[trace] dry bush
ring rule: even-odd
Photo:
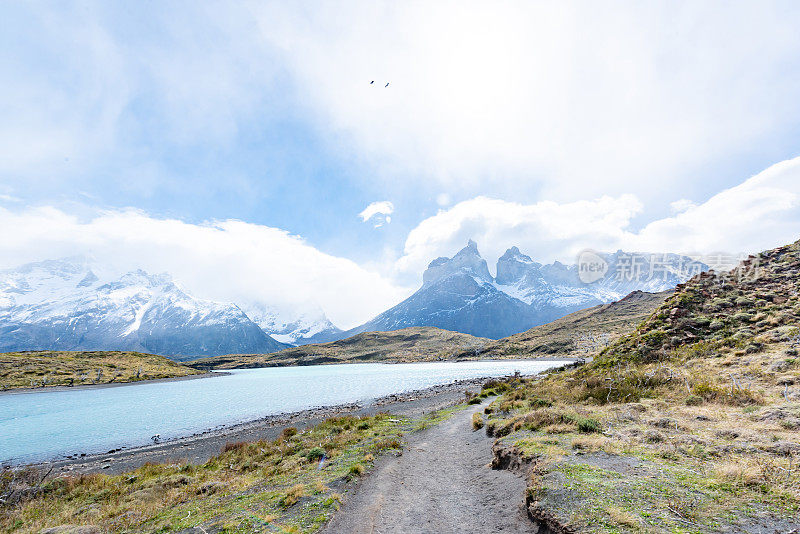
[[[285,508],[291,507],[298,502],[300,498],[304,497],[306,495],[305,488],[304,484],[296,484],[286,491],[279,503]]]
[[[716,465],[714,471],[717,478],[736,485],[755,486],[761,484],[764,480],[758,468],[751,465],[746,465],[741,461],[727,461]]]
[[[484,423],[483,419],[480,413],[474,413],[472,416],[472,426],[473,430],[478,430],[484,427]]]
[[[298,431],[297,428],[293,427],[287,427],[282,430],[282,431],[280,435],[280,439],[285,441],[296,435],[297,435]]]
[[[224,445],[221,451],[222,454],[232,451],[239,451],[247,447],[248,443],[243,441],[238,442],[229,442]]]
[[[606,438],[598,436],[580,436],[573,439],[571,443],[572,449],[586,451],[594,451],[602,449],[606,445],[608,441]]]
[[[630,527],[635,527],[639,526],[639,521],[635,516],[616,506],[607,506],[606,512],[613,523]]]
[[[402,444],[399,439],[395,438],[387,438],[375,442],[373,446],[374,449],[379,452],[386,450],[397,449],[402,449]]]

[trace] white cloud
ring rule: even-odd
[[[670,208],[673,213],[681,213],[686,211],[691,208],[696,207],[695,203],[688,199],[681,199],[670,203]]]
[[[668,3],[526,2],[430,2],[321,4],[297,14],[295,4],[259,5],[253,9],[264,40],[286,51],[287,69],[298,79],[298,88],[333,141],[354,150],[383,173],[388,186],[427,187],[474,190],[489,185],[503,194],[535,190],[540,185],[560,199],[575,198],[575,190],[587,195],[634,193],[648,201],[678,187],[702,187],[692,170],[705,163],[752,150],[767,136],[790,135],[800,113],[796,79],[787,68],[800,50],[797,10],[744,3],[722,6],[689,1]],[[371,79],[392,81],[390,88],[368,84]]]
[[[140,267],[152,272],[170,272],[197,296],[224,301],[259,300],[294,313],[320,306],[340,327],[353,327],[394,304],[414,290],[424,269],[434,257],[452,255],[470,239],[475,239],[490,265],[509,247],[515,245],[538,261],[572,261],[582,249],[696,253],[731,252],[754,252],[792,242],[800,238],[800,158],[782,162],[696,205],[681,202],[682,212],[652,221],[636,230],[631,221],[648,218],[642,204],[634,195],[606,196],[591,200],[562,203],[549,201],[527,204],[485,197],[463,201],[422,221],[407,235],[403,255],[397,259],[392,250],[384,249],[384,258],[373,264],[385,270],[383,276],[352,261],[320,252],[301,238],[279,229],[233,220],[193,224],[173,219],[158,219],[136,210],[98,212],[84,207],[78,216],[53,207],[11,209],[0,206],[0,247],[0,268],[17,266],[22,263],[77,254],[89,254],[120,271]],[[366,221],[392,212],[385,205],[362,213]]]
[[[449,194],[445,193],[441,193],[436,196],[436,200],[437,204],[441,207],[445,207],[451,204],[451,198]]]
[[[510,246],[515,245],[538,261],[573,261],[580,249],[589,248],[607,251],[617,250],[708,254],[713,252],[750,253],[800,240],[800,157],[776,164],[739,185],[723,191],[697,206],[681,201],[681,212],[672,216],[651,221],[638,231],[630,227],[634,216],[646,217],[641,204],[634,196],[604,197],[595,200],[566,203],[542,202],[528,205],[483,197],[462,202],[423,221],[408,234],[403,257],[396,262],[397,276],[413,278],[434,257],[452,255],[471,238],[476,240],[484,256],[492,263]]]
[[[778,163],[750,178],[739,185],[722,191],[704,202],[672,217],[654,221],[636,233],[627,233],[622,243],[641,250],[654,250],[658,247],[665,250],[705,253],[719,251],[752,253],[800,240],[800,157]]]
[[[165,4],[134,16],[99,2],[73,7],[8,7],[9,38],[0,62],[0,100],[4,119],[0,125],[0,171],[37,175],[69,156],[76,173],[104,156],[128,154],[131,133],[154,128],[169,142],[227,147],[234,141],[242,124],[260,112],[271,118],[284,108],[309,121],[329,144],[367,163],[388,187],[467,190],[471,196],[487,184],[500,195],[543,190],[562,200],[587,195],[634,193],[646,202],[673,188],[699,186],[693,169],[736,153],[749,153],[797,127],[800,104],[796,77],[789,67],[800,52],[799,11],[792,4],[700,3],[689,0],[670,4],[573,2],[351,2],[347,3],[247,2],[174,7]],[[131,160],[158,156],[136,153]],[[389,88],[368,80],[391,81]]]
[[[465,245],[468,239],[475,239],[483,256],[493,261],[512,245],[518,245],[525,252],[540,261],[556,258],[570,257],[587,246],[587,241],[602,251],[612,247],[624,236],[624,229],[633,217],[641,212],[642,204],[632,195],[624,195],[617,198],[604,197],[591,201],[580,201],[562,204],[548,200],[529,205],[485,197],[480,197],[465,201],[424,220],[410,232],[405,243],[404,254],[397,262],[397,275],[416,277],[434,257],[449,256]]]
[[[372,221],[375,227],[375,229],[391,222],[391,215],[394,211],[394,206],[392,202],[388,201],[377,201],[369,204],[363,211],[359,213],[359,217],[365,222]]]
[[[197,296],[223,301],[258,300],[294,313],[319,305],[337,325],[345,328],[355,326],[404,298],[409,291],[374,273],[367,271],[350,260],[322,253],[298,237],[279,229],[234,220],[216,221],[203,224],[192,224],[172,219],[157,219],[135,210],[101,212],[82,219],[50,206],[14,211],[0,207],[0,227],[10,231],[0,232],[0,267],[13,267],[22,263],[78,254],[89,254],[118,271],[140,267],[150,272],[169,272]]]

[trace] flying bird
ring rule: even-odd
[[[385,86],[385,88],[389,86],[389,82],[387,82]]]
[[[374,84],[374,80],[370,82],[370,84]]]

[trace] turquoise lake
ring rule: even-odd
[[[115,387],[0,394],[0,463],[19,463],[52,459],[72,454],[105,452],[114,448],[147,444],[155,433],[166,439],[181,437],[213,428],[254,420],[265,416],[354,402],[364,403],[389,394],[405,392],[464,379],[508,375],[518,371],[527,376],[566,362],[506,361],[442,362],[407,364],[351,364],[233,370],[226,375],[182,381],[144,383]]]

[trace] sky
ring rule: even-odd
[[[343,329],[357,325],[407,296],[420,284],[422,271],[433,258],[452,255],[473,238],[491,266],[513,244],[538,261],[570,261],[582,249],[700,253],[757,251],[800,239],[800,20],[798,2],[446,2],[268,2],[9,2],[0,3],[0,268],[80,253],[123,267],[169,272],[199,296],[227,301],[249,296],[291,313],[318,306]]]

